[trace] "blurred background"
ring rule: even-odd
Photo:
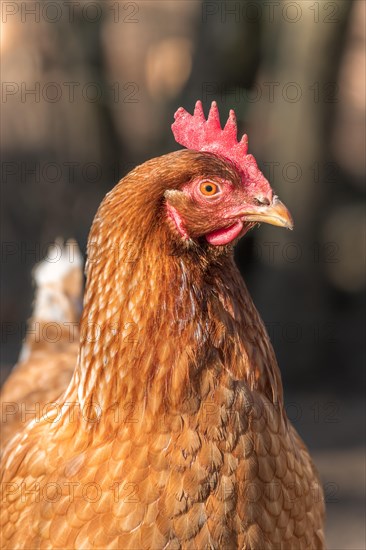
[[[296,229],[291,233],[266,225],[252,232],[237,246],[236,259],[269,332],[282,370],[288,415],[309,446],[324,482],[328,511],[327,536],[330,550],[365,549],[364,510],[365,487],[363,454],[365,421],[364,397],[365,331],[365,192],[365,0],[301,1],[253,1],[228,2],[189,0],[30,2],[3,1],[1,8],[2,120],[1,129],[2,227],[1,362],[3,379],[17,359],[32,301],[31,268],[46,255],[48,245],[57,237],[75,237],[84,253],[92,219],[103,196],[133,165],[178,148],[170,130],[174,112],[181,105],[191,112],[196,99],[202,98],[206,113],[212,99],[218,101],[223,123],[231,107],[236,111],[240,132],[249,134],[249,147],[269,181],[293,214]]]

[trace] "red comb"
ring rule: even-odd
[[[239,144],[237,140],[237,130],[236,119],[234,111],[230,110],[229,117],[223,131],[221,127],[218,108],[216,102],[213,102],[206,122],[201,101],[197,101],[195,106],[194,115],[190,115],[184,108],[180,107],[175,114],[175,121],[172,127],[173,133],[177,142],[188,148],[201,151],[214,152],[236,161],[240,166],[240,162],[247,153],[248,147],[248,140],[245,133]]]
[[[189,114],[184,108],[180,107],[174,115],[175,121],[172,125],[172,130],[176,141],[187,148],[199,151],[215,153],[224,157],[234,163],[239,171],[242,173],[243,179],[246,185],[255,186],[259,191],[267,196],[272,195],[272,191],[267,180],[259,170],[255,159],[253,155],[247,154],[248,148],[248,139],[245,133],[239,143],[237,140],[237,127],[235,114],[233,110],[230,110],[228,119],[223,130],[221,127],[217,103],[213,101],[206,121],[201,101],[197,101],[193,115]]]

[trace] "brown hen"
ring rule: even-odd
[[[32,419],[39,418],[47,412],[47,404],[55,401],[66,388],[74,370],[78,351],[79,325],[82,291],[82,259],[76,243],[70,239],[65,245],[59,240],[48,250],[46,259],[34,269],[34,279],[36,290],[33,315],[28,324],[27,336],[21,351],[19,361],[1,390],[1,445],[4,446],[10,438]]]
[[[235,119],[232,112],[224,131],[219,129],[215,104],[206,123],[199,103],[193,117],[180,110],[173,130],[178,141],[189,148],[149,161],[130,172],[105,198],[96,215],[89,238],[86,287],[78,358],[70,384],[54,405],[48,404],[47,415],[31,421],[7,444],[2,461],[3,510],[2,515],[2,548],[119,549],[246,549],[322,549],[324,504],[321,487],[308,451],[285,415],[281,379],[270,340],[233,260],[232,244],[258,221],[291,227],[291,218],[255,164],[254,158],[246,153],[246,137],[238,144],[232,140]]]

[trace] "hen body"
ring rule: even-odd
[[[185,244],[163,219],[164,190],[177,189],[196,174],[228,173],[235,179],[235,169],[214,155],[183,150],[148,162],[131,172],[107,195],[96,216],[89,239],[87,277],[78,360],[70,384],[46,418],[30,422],[7,444],[2,461],[3,510],[2,515],[2,548],[122,549],[319,549],[323,548],[323,494],[309,454],[284,412],[280,374],[269,338],[235,265],[231,246],[211,247],[200,237]],[[208,220],[194,220],[203,234]]]
[[[33,314],[28,324],[27,336],[21,351],[19,361],[2,388],[0,397],[2,418],[1,429],[1,446],[3,447],[11,437],[19,431],[32,419],[40,419],[42,415],[47,413],[48,404],[58,399],[69,383],[75,368],[79,339],[79,323],[82,301],[82,259],[75,241],[70,241],[65,245],[58,241],[48,251],[48,258],[56,258],[57,262],[46,259],[38,265],[34,271],[34,282],[36,286]]]

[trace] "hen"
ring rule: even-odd
[[[48,250],[47,258],[34,269],[34,277],[36,291],[33,315],[28,324],[28,333],[20,354],[19,362],[1,390],[1,407],[2,411],[1,440],[2,446],[29,421],[33,418],[38,418],[47,413],[47,406],[56,400],[68,385],[75,367],[78,349],[79,329],[79,320],[81,309],[82,277],[82,259],[76,243],[70,240],[65,245],[58,241]]]
[[[292,219],[259,170],[252,155],[247,154],[247,137],[237,143],[234,111],[222,131],[215,102],[206,121],[199,101],[193,116],[179,108],[172,128],[177,141],[188,148],[149,161],[131,171],[104,199],[92,224],[88,245],[87,278],[78,357],[70,383],[58,401],[47,406],[47,415],[32,420],[9,441],[2,458],[2,548],[119,549],[324,549],[323,526],[324,505],[321,487],[308,451],[287,418],[284,409],[280,374],[269,338],[233,260],[233,244],[258,222],[292,228]]]

